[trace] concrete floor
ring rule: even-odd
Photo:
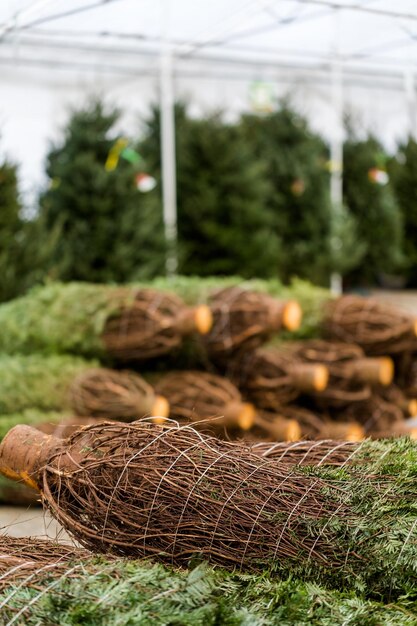
[[[13,537],[20,537],[33,536],[45,538],[47,537],[62,542],[68,542],[69,538],[56,521],[51,518],[50,515],[44,512],[41,507],[26,507],[0,506],[0,534],[6,534]]]
[[[16,537],[33,536],[47,537],[65,542],[69,541],[68,537],[59,525],[39,507],[24,507],[0,506],[0,533]],[[400,308],[411,314],[417,315],[417,291],[402,291],[374,290],[371,295],[378,298],[382,301]]]

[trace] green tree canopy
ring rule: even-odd
[[[40,199],[41,213],[47,233],[58,230],[56,242],[48,263],[48,273],[55,278],[63,280],[85,280],[95,282],[125,281],[152,277],[163,270],[164,250],[161,209],[157,190],[144,194],[138,191],[135,178],[138,172],[143,170],[143,162],[132,163],[121,157],[113,170],[107,172],[105,165],[110,151],[122,137],[115,129],[119,118],[119,111],[105,107],[103,103],[97,100],[78,110],[73,112],[66,127],[63,140],[53,145],[47,157],[47,173],[50,179],[50,186]]]
[[[389,168],[389,172],[395,194],[401,210],[404,228],[404,238],[405,272],[410,286],[417,287],[417,142],[410,136],[407,141],[400,146],[397,155],[390,161]]]
[[[327,282],[331,263],[330,255],[331,209],[329,190],[329,175],[326,165],[328,158],[327,148],[322,139],[313,133],[304,118],[291,109],[287,103],[283,103],[279,110],[264,116],[251,114],[241,116],[241,130],[257,160],[266,163],[268,180],[271,184],[269,189],[267,206],[274,217],[275,231],[282,239],[283,244],[281,270],[283,279],[287,281],[295,275],[313,280],[315,282]]]
[[[401,213],[385,170],[387,158],[382,146],[372,134],[363,140],[357,139],[351,131],[344,146],[344,176],[343,183],[345,203],[357,221],[359,238],[366,243],[366,251],[359,268],[350,273],[350,280],[356,283],[373,283],[381,273],[393,273],[400,267],[403,260],[402,251],[402,239],[403,229]]]
[[[205,276],[216,274],[238,274],[244,277],[269,277],[278,275],[281,261],[281,243],[274,225],[274,216],[266,203],[270,192],[263,162],[255,158],[251,147],[235,125],[225,123],[219,114],[202,119],[191,119],[184,104],[176,104],[176,141],[178,216],[179,273]],[[147,123],[146,136],[140,148],[154,172],[161,170],[160,145],[160,124],[158,107],[154,107]]]

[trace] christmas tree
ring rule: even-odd
[[[269,277],[278,275],[281,258],[281,247],[279,238],[274,230],[274,217],[267,205],[269,190],[263,163],[254,158],[250,146],[237,127],[223,122],[219,114],[202,119],[190,119],[185,105],[177,104],[175,113],[176,121],[179,272],[185,274],[211,275],[238,274],[245,277]],[[140,147],[153,171],[161,173],[159,111],[155,106],[147,123],[146,135]]]
[[[344,147],[344,169],[343,186],[345,203],[357,221],[359,238],[366,243],[366,251],[360,266],[349,274],[349,281],[356,284],[374,283],[383,273],[394,273],[402,264],[402,222],[401,213],[393,193],[385,167],[387,159],[382,147],[375,137],[369,136],[363,140],[356,138],[350,129],[349,135]]]
[[[119,117],[119,111],[107,108],[99,101],[93,101],[83,109],[73,112],[65,130],[64,139],[52,147],[47,160],[47,173],[50,179],[50,188],[41,196],[41,214],[47,234],[58,230],[56,242],[48,263],[49,276],[63,280],[86,280],[94,282],[126,281],[151,277],[163,271],[164,251],[161,210],[157,190],[145,194],[138,190],[136,182],[138,174],[144,171],[142,159],[115,130]]]
[[[306,120],[291,109],[287,103],[283,103],[278,111],[262,116],[252,114],[244,115],[241,120],[241,130],[257,160],[266,163],[268,179],[271,184],[268,196],[268,208],[274,216],[274,231],[282,237],[283,251],[281,267],[282,277],[286,281],[295,275],[318,282],[327,282],[331,264],[330,236],[332,215],[329,192],[329,175],[325,165],[328,159],[326,146],[322,140],[310,130]]]
[[[19,292],[18,278],[18,272],[23,224],[20,215],[21,207],[18,193],[17,172],[16,166],[6,161],[0,164],[0,270],[2,278],[0,285],[0,301],[8,300]]]
[[[405,272],[410,286],[417,287],[417,188],[416,184],[417,172],[417,142],[410,136],[407,142],[400,146],[397,155],[389,162],[389,173],[395,192],[396,198],[401,209],[404,228],[404,236]]]

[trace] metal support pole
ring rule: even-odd
[[[174,93],[173,84],[173,57],[171,45],[169,39],[169,0],[162,0],[161,4],[163,21],[165,25],[165,29],[161,51],[160,76],[160,105],[162,180],[163,215],[166,243],[167,243],[166,272],[168,276],[175,275],[178,266],[177,249],[177,212],[176,187],[175,126]]]
[[[334,125],[330,147],[331,172],[330,185],[330,193],[333,212],[335,216],[342,210],[343,204],[343,80],[342,67],[339,50],[340,18],[340,11],[336,11],[336,26],[335,30],[336,40],[336,48],[332,65],[331,77],[332,79],[332,92],[331,97],[334,114]],[[334,271],[331,275],[330,286],[332,294],[336,295],[341,295],[343,289],[342,284],[342,276]],[[340,245],[341,242],[332,240],[331,244],[335,247]]]
[[[415,79],[413,70],[410,66],[404,73],[404,83],[407,105],[408,113],[409,131],[409,135],[414,138],[416,137],[417,124],[416,111],[416,100]]]

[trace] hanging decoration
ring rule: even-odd
[[[298,197],[302,196],[304,194],[305,190],[305,183],[303,179],[299,178],[296,178],[292,183],[290,187],[291,192],[293,196]]]
[[[388,173],[384,170],[377,167],[373,167],[368,170],[368,178],[370,182],[383,186],[389,183],[389,177]]]
[[[110,150],[106,159],[105,168],[107,172],[114,171],[117,167],[121,158],[127,161],[133,165],[137,165],[144,162],[143,157],[135,149],[128,145],[128,139],[124,138],[119,138],[113,145]],[[140,171],[135,176],[135,183],[138,190],[143,193],[147,193],[155,188],[157,183],[156,179],[146,172]]]

